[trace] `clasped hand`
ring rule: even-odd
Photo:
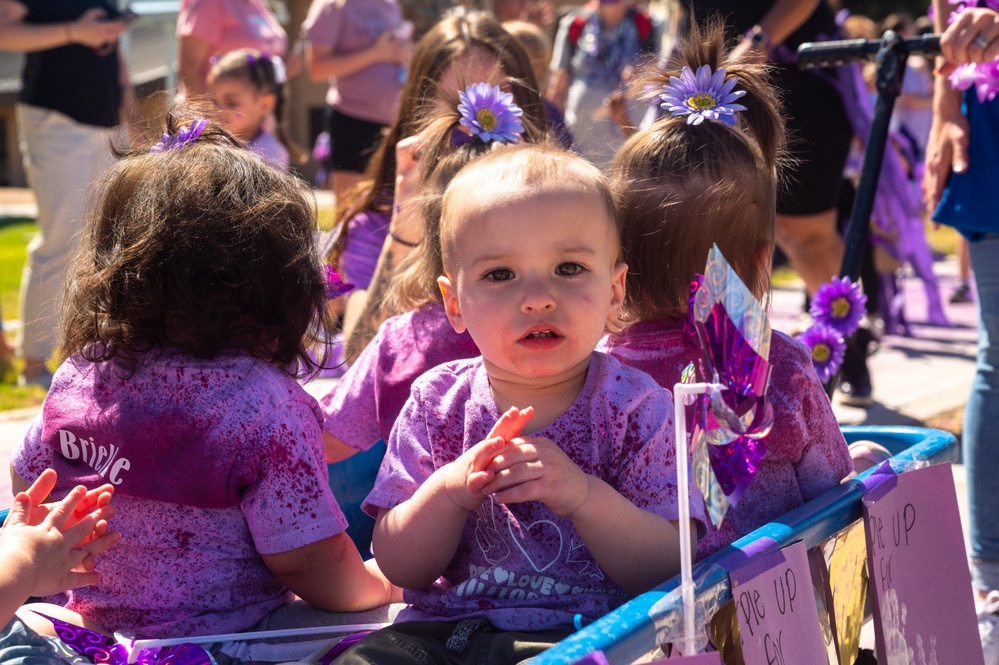
[[[486,438],[447,466],[445,486],[449,498],[457,508],[467,511],[476,510],[490,494],[498,503],[516,503],[539,501],[547,506],[558,516],[570,517],[584,505],[589,491],[589,477],[552,441],[543,437],[522,436],[523,429],[533,416],[533,408],[520,409],[513,407],[499,419]]]

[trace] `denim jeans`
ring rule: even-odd
[[[33,631],[15,617],[0,631],[0,663],[7,665],[51,665],[57,663],[65,664],[67,661],[62,660],[51,642]]]
[[[999,304],[999,235],[987,235],[983,239],[969,243],[971,260],[975,278],[979,313],[979,340],[976,372],[965,413],[962,444],[968,486],[973,586],[980,590],[999,589],[999,437]]]

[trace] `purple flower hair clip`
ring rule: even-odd
[[[845,337],[849,337],[858,327],[865,313],[866,297],[857,283],[853,283],[849,278],[834,277],[831,281],[819,287],[812,299],[810,312],[815,322],[823,324],[836,330]]]
[[[813,365],[821,382],[825,383],[835,376],[843,360],[845,349],[845,342],[839,331],[827,325],[820,323],[815,323],[802,333],[799,339],[809,348]]]
[[[726,70],[722,67],[712,73],[710,65],[701,65],[695,74],[688,66],[683,67],[680,77],[670,76],[670,83],[664,86],[664,92],[659,95],[662,101],[660,107],[675,116],[687,116],[687,124],[699,125],[706,119],[719,121],[732,127],[736,122],[736,112],[747,110],[744,105],[733,103],[747,93],[743,90],[733,90],[739,79],[734,76],[726,78]]]
[[[189,144],[198,139],[208,123],[207,119],[203,118],[198,118],[189,127],[184,126],[179,129],[176,136],[172,136],[166,133],[162,134],[160,142],[150,148],[150,152],[163,152],[173,150],[181,150]]]
[[[460,103],[457,108],[460,115],[459,124],[469,130],[473,136],[485,143],[496,141],[503,143],[516,143],[520,141],[524,128],[521,121],[522,109],[514,103],[512,93],[505,93],[497,86],[485,83],[469,85],[464,91],[459,91]],[[456,139],[452,133],[452,143]]]

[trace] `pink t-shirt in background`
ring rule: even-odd
[[[766,441],[766,449],[760,469],[736,507],[729,509],[719,529],[709,524],[709,533],[698,542],[697,556],[700,560],[759,527],[837,485],[853,468],[850,454],[827,397],[812,365],[810,355],[804,346],[782,333],[773,331],[770,351],[771,375],[768,393],[774,412],[774,426]],[[638,322],[613,335],[606,336],[598,348],[630,366],[647,373],[662,386],[672,391],[684,368],[698,356],[698,349],[684,341],[682,322],[665,319]]]
[[[49,466],[60,476],[53,495],[57,500],[78,484],[93,488],[110,481],[115,486],[113,527],[122,533],[121,541],[96,559],[101,582],[69,592],[68,607],[109,630],[131,630],[142,636],[161,637],[223,633],[248,629],[291,596],[265,565],[260,555],[287,552],[340,533],[347,524],[328,486],[321,434],[322,416],[314,399],[293,379],[263,361],[236,352],[203,361],[181,353],[165,353],[136,367],[133,375],[110,363],[92,364],[75,355],[59,367],[41,412],[12,456],[14,471],[30,483]]]
[[[288,47],[287,34],[268,7],[265,0],[184,0],[178,15],[176,33],[178,38],[195,37],[211,43],[209,54],[213,56],[242,48],[249,48],[284,57]],[[206,63],[201,75],[205,79],[211,64]]]
[[[371,48],[382,34],[399,26],[403,19],[399,4],[394,0],[314,0],[302,29],[314,48],[343,55]],[[327,99],[329,105],[348,116],[388,126],[395,120],[402,83],[400,75],[401,65],[391,62],[378,62],[349,75],[331,79]]]
[[[541,502],[499,505],[490,498],[476,511],[469,513],[456,553],[440,580],[426,589],[403,592],[409,606],[397,620],[453,620],[473,616],[486,618],[500,630],[540,630],[572,627],[577,612],[590,622],[625,602],[631,596],[601,569],[569,519],[557,516]],[[581,394],[554,423],[531,435],[551,439],[586,473],[599,477],[640,508],[672,521],[678,519],[672,396],[648,377],[601,353],[593,353]],[[481,357],[442,365],[419,377],[394,429],[374,488],[363,507],[371,515],[406,501],[430,475],[484,439],[501,415],[494,401]],[[692,493],[691,516],[704,522],[703,504],[696,490]]]
[[[325,429],[347,445],[362,451],[367,450],[380,440],[388,441],[391,430],[409,396],[412,383],[423,373],[443,363],[478,356],[480,352],[468,333],[456,333],[447,318],[442,304],[436,302],[385,321],[373,339],[338,383],[320,402],[325,418]]]

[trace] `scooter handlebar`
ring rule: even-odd
[[[886,40],[852,39],[801,44],[798,49],[798,65],[800,69],[836,67],[859,60],[869,59],[877,54]],[[916,37],[901,39],[902,47],[909,54],[937,55],[940,51],[940,34],[930,34]]]

